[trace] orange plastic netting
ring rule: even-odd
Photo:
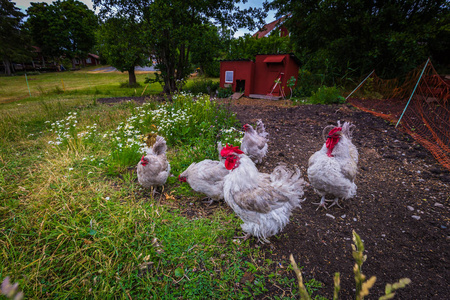
[[[407,133],[429,150],[444,168],[450,169],[450,80],[437,74],[429,59],[426,63],[409,73],[401,83],[399,79],[384,80],[380,78],[373,72],[347,99],[352,105],[362,110],[383,118],[396,124],[401,117],[401,120],[397,128]]]

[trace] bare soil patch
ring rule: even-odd
[[[280,161],[290,165],[298,164],[306,181],[306,171],[309,157],[323,145],[322,130],[327,124],[336,124],[337,120],[353,122],[356,126],[353,141],[360,153],[359,170],[356,181],[358,192],[356,198],[341,202],[342,209],[335,206],[327,210],[317,210],[312,203],[321,200],[311,187],[306,188],[306,200],[300,209],[295,211],[290,223],[279,236],[270,238],[271,244],[261,246],[267,253],[266,257],[276,261],[287,261],[291,252],[300,266],[304,266],[303,273],[306,278],[314,278],[327,285],[320,293],[331,300],[334,272],[341,272],[341,299],[353,299],[354,280],[351,244],[352,230],[356,231],[364,241],[368,258],[362,269],[368,277],[376,275],[377,281],[368,299],[376,299],[383,294],[385,285],[407,276],[413,283],[397,293],[397,299],[446,299],[450,295],[449,252],[450,233],[449,228],[450,172],[438,164],[430,153],[409,136],[400,132],[391,124],[382,119],[347,105],[313,105],[289,107],[282,101],[264,101],[244,98],[233,102],[231,108],[237,115],[242,124],[253,123],[258,119],[262,119],[270,135],[269,154],[259,167],[261,172],[271,172]],[[280,290],[274,286],[269,291],[278,295]]]

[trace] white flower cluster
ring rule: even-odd
[[[49,141],[48,143],[50,144],[59,145],[65,141],[69,140],[69,139],[73,138],[73,134],[76,132],[76,126],[78,122],[77,119],[77,113],[75,112],[69,112],[67,118],[51,123],[51,129],[50,127],[49,131],[55,133],[56,137],[55,141]],[[50,123],[49,121],[44,122],[46,123]]]
[[[245,133],[233,127],[232,127],[228,129],[224,129],[220,130],[221,134],[221,140],[222,144],[228,143],[233,145],[236,146],[240,146],[242,142],[244,134]]]
[[[139,148],[143,148],[146,144],[142,142],[142,134],[139,130],[135,129],[135,125],[131,125],[138,119],[138,115],[131,115],[126,121],[119,124],[116,129],[104,134],[102,138],[110,138],[113,142],[116,147],[114,150],[121,152],[125,149]]]

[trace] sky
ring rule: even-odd
[[[34,0],[30,1],[22,0],[13,0],[11,1],[15,2],[17,7],[18,7],[25,12],[28,7],[30,6],[30,2],[44,2],[51,3],[55,1],[53,0]],[[262,8],[262,6],[263,0],[250,0],[244,4],[240,4],[241,8],[246,8],[253,7]],[[256,31],[251,32],[246,29],[240,29],[235,33],[234,37],[237,37],[242,36],[246,33],[254,34]],[[275,20],[275,11],[269,11],[268,16],[265,20],[267,24]],[[86,4],[89,8],[89,9],[93,10],[93,2],[90,0],[78,0]]]

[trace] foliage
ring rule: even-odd
[[[30,55],[27,48],[29,47],[28,40],[24,31],[22,28],[22,20],[25,15],[15,5],[15,3],[8,0],[1,0],[0,3],[1,30],[0,39],[0,57],[5,67],[5,75],[11,75],[14,70],[11,66],[11,64],[15,59],[20,61],[30,57]]]
[[[449,58],[443,56],[443,50],[450,42],[450,33],[448,29],[449,13],[450,3],[444,0],[434,1],[407,1],[399,0],[386,2],[353,0],[349,1],[302,1],[301,3],[294,1],[275,0],[265,4],[266,9],[276,9],[279,16],[291,14],[284,24],[290,32],[290,38],[295,47],[295,51],[305,67],[317,74],[324,74],[327,80],[325,84],[334,84],[350,70],[357,70],[356,77],[366,74],[375,68],[377,73],[384,77],[395,77],[400,73],[404,73],[425,61],[427,57],[431,56],[443,64],[448,64]]]
[[[235,59],[247,59],[254,60],[257,54],[265,54],[288,53],[292,52],[292,47],[289,36],[281,37],[275,33],[278,31],[274,31],[270,36],[262,38],[253,37],[249,34],[245,34],[243,37],[239,37],[230,41],[230,50],[226,54],[226,59],[230,60]]]
[[[355,294],[357,300],[363,300],[365,296],[369,295],[369,290],[374,284],[376,280],[376,276],[372,276],[370,279],[366,280],[366,276],[362,273],[361,269],[363,264],[367,259],[367,255],[364,255],[364,245],[360,237],[353,230],[353,242],[352,247],[353,251],[352,253],[356,263],[353,269],[355,274],[356,289]],[[392,299],[395,295],[395,291],[408,285],[412,281],[408,278],[402,278],[399,282],[392,284],[387,284],[385,290],[385,295],[378,299],[381,300]],[[302,300],[309,300],[311,299],[307,291],[303,282],[302,274],[295,261],[291,253],[290,258],[292,266],[297,277],[299,288],[299,293]],[[333,300],[338,300],[338,297],[340,289],[340,274],[335,272],[334,281],[334,293]]]
[[[194,35],[192,44],[192,48],[190,56],[192,65],[199,67],[199,74],[210,77],[219,77],[220,73],[220,63],[217,59],[220,55],[220,51],[222,47],[222,43],[219,35],[218,28],[213,25],[209,24],[205,24],[200,26],[197,30],[197,34]]]
[[[293,91],[293,95],[295,98],[302,97],[310,97],[313,92],[317,91],[317,89],[321,86],[320,82],[321,82],[319,77],[309,71],[309,70],[303,68],[299,70],[297,86],[296,87]]]
[[[336,86],[331,87],[321,86],[316,92],[312,92],[312,94],[310,98],[309,99],[311,103],[316,104],[338,104],[346,102],[344,97],[340,95],[340,92]]]
[[[230,87],[223,88],[219,87],[218,89],[218,93],[217,97],[220,98],[227,98],[231,96],[233,93],[231,85]]]
[[[262,10],[253,8],[245,9],[240,9],[237,4],[241,2],[240,0],[226,1],[207,1],[159,0],[152,1],[94,0],[94,5],[100,9],[99,13],[102,18],[106,19],[117,16],[126,18],[130,20],[139,20],[143,22],[145,35],[138,35],[136,39],[144,39],[150,41],[151,50],[157,61],[157,67],[160,71],[165,93],[172,93],[177,90],[176,81],[185,79],[191,72],[190,55],[193,51],[199,55],[202,45],[207,46],[208,39],[198,39],[198,32],[203,30],[208,37],[210,33],[214,36],[213,32],[208,32],[207,26],[212,22],[218,23],[223,27],[231,27],[235,29],[247,26],[252,29],[257,21],[261,22],[266,15]]]
[[[203,94],[212,95],[210,96],[216,95],[217,91],[219,87],[219,82],[217,81],[209,80],[205,79],[197,80],[193,80],[188,82],[183,89],[187,91],[192,94]]]
[[[128,83],[130,87],[135,86],[136,82],[135,66],[145,66],[148,62],[146,60],[150,54],[148,50],[148,44],[142,36],[143,35],[142,24],[125,18],[109,18],[100,28],[97,37],[99,43],[98,48],[100,52],[107,62],[122,72],[127,71],[129,76]]]
[[[97,18],[94,12],[89,9],[84,3],[74,0],[66,0],[64,1],[56,1],[51,4],[43,3],[32,3],[27,10],[28,20],[27,18],[26,25],[29,30],[35,46],[40,47],[44,56],[53,57],[59,57],[64,55],[72,59],[86,56],[89,51],[91,51],[95,43],[95,31],[98,25]]]

